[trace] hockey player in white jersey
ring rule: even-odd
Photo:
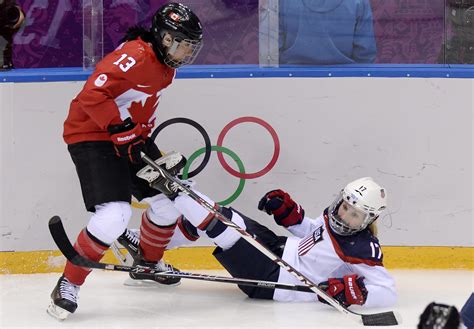
[[[298,204],[284,191],[276,190],[266,193],[258,204],[258,208],[273,216],[277,224],[286,228],[294,235],[290,237],[279,236],[267,228],[232,208],[220,207],[221,212],[228,218],[251,234],[263,245],[321,287],[331,296],[346,306],[357,304],[367,307],[387,307],[395,304],[397,297],[394,280],[383,266],[383,254],[378,240],[371,230],[372,225],[386,207],[387,195],[386,190],[368,177],[354,180],[341,190],[332,204],[324,210],[320,216],[314,219],[306,215],[302,207]],[[150,184],[169,198],[170,213],[175,214],[176,210],[183,215],[178,221],[178,227],[168,246],[169,249],[187,244],[205,234],[218,246],[213,254],[232,276],[236,277],[284,283],[299,284],[299,281],[244,240],[239,233],[221,222],[187,195],[178,192],[166,178],[159,176]],[[317,294],[277,289],[273,290],[256,287],[238,286],[241,290],[251,298],[271,299],[290,302],[313,301],[318,300]],[[217,208],[219,206],[208,197],[195,190],[194,191]]]

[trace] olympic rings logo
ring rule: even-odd
[[[246,180],[261,177],[270,171],[275,165],[278,159],[280,152],[280,142],[277,134],[273,127],[265,121],[256,117],[247,116],[235,119],[228,123],[221,131],[218,136],[216,145],[211,145],[210,139],[206,130],[199,124],[193,120],[186,118],[176,118],[170,119],[164,122],[157,127],[150,137],[155,140],[159,133],[165,128],[173,124],[182,123],[190,125],[200,132],[203,138],[205,146],[197,150],[189,157],[183,170],[182,179],[192,178],[201,172],[209,162],[212,151],[217,152],[218,159],[223,168],[232,176],[239,178],[239,183],[237,189],[226,199],[217,203],[223,206],[230,204],[237,199],[242,192],[244,188]],[[261,170],[251,173],[246,173],[245,168],[243,163],[236,153],[223,145],[224,139],[228,132],[240,123],[254,123],[263,127],[270,134],[274,144],[273,155],[267,165]],[[223,152],[231,157],[237,165],[238,171],[234,170],[224,159]],[[203,159],[197,168],[190,172],[190,168],[194,161],[204,153]],[[132,202],[132,205],[137,208],[146,208],[147,206],[140,203]]]

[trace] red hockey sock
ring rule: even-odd
[[[142,216],[142,220],[140,230],[140,247],[142,252],[143,258],[147,261],[152,262],[156,262],[160,260],[163,256],[164,252],[172,237],[176,226],[176,223],[169,226],[159,226],[154,223],[150,221],[145,211]]]
[[[75,250],[81,255],[93,261],[99,261],[103,256],[105,252],[109,247],[102,244],[96,241],[90,236],[85,227],[79,234],[76,241],[74,245]],[[72,283],[76,285],[82,285],[89,274],[92,270],[90,269],[77,266],[73,265],[71,262],[67,261],[66,266],[64,272],[64,276]]]

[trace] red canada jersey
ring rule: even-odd
[[[175,75],[175,70],[163,64],[157,59],[152,46],[140,39],[126,42],[101,60],[81,91],[71,102],[68,116],[65,121],[63,136],[66,143],[71,144],[86,141],[110,141],[110,135],[106,127],[112,124],[121,124],[126,118],[130,117],[134,123],[142,124],[143,138],[148,136],[155,123],[155,113],[162,90],[171,84]]]

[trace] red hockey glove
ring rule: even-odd
[[[292,226],[301,223],[304,217],[304,211],[299,204],[292,200],[288,193],[281,190],[274,190],[265,194],[259,202],[258,209],[264,211],[269,215],[273,215],[275,220],[278,225],[286,227]]]
[[[367,298],[368,292],[363,281],[365,277],[359,277],[355,274],[347,275],[342,278],[329,278],[328,281],[323,282],[318,285],[321,289],[325,290],[327,294],[328,294],[345,306],[347,307],[354,304],[360,305],[364,304]],[[322,298],[318,297],[320,302],[326,303]]]
[[[132,164],[137,164],[142,162],[141,157],[141,151],[143,151],[145,144],[144,140],[142,136],[142,132],[141,125],[133,123],[130,118],[127,118],[122,125],[114,125],[109,126],[108,130],[111,135],[111,139],[113,143],[118,156],[123,157],[129,160]]]

